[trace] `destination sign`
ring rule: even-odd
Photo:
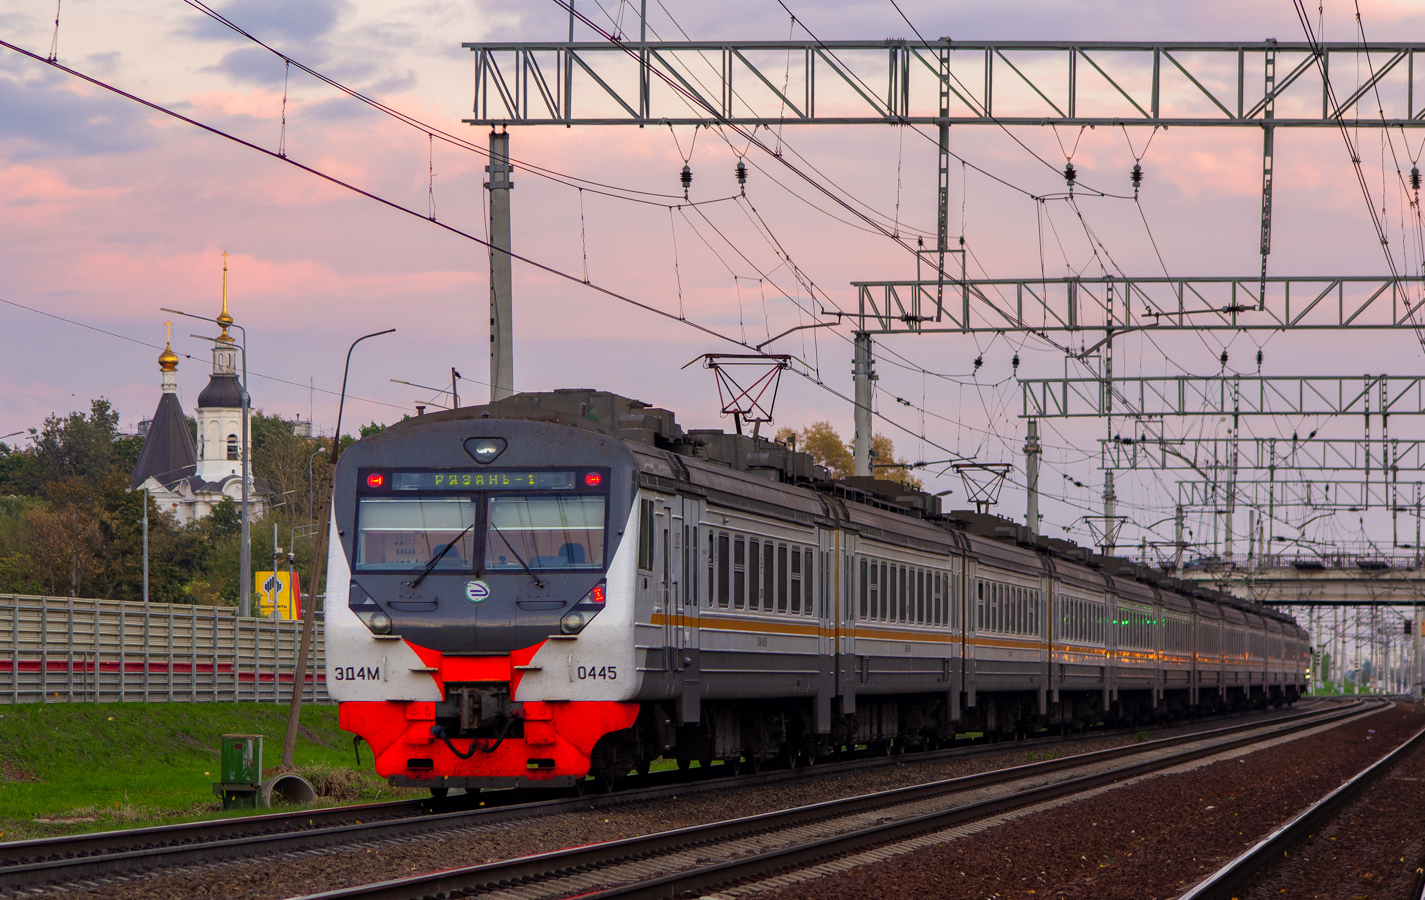
[[[575,487],[576,472],[569,470],[558,471],[506,470],[446,470],[448,471],[404,472],[398,471],[390,473],[390,488],[396,491],[411,490],[434,491],[461,490],[569,490]]]

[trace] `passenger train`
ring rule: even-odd
[[[1305,690],[1309,637],[1290,618],[1117,558],[1105,558],[994,516],[939,510],[939,498],[879,479],[832,480],[808,455],[764,438],[679,428],[670,412],[601,391],[561,390],[408,419],[349,447],[335,480],[325,623],[327,691],[340,703],[340,724],[372,747],[377,771],[394,785],[462,788],[582,785],[589,774],[606,783],[663,757],[689,763],[798,764],[850,747],[886,752],[936,746],[969,731],[1001,736],[1168,719],[1216,710],[1291,703]]]

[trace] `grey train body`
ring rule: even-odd
[[[1044,728],[1062,731],[1179,718],[1203,712],[1290,703],[1304,692],[1309,638],[1290,618],[1119,559],[1102,559],[1068,542],[1037,537],[1009,520],[963,512],[940,515],[938,498],[877,479],[830,480],[806,455],[763,439],[678,428],[671,413],[600,391],[556,391],[412,419],[351,447],[338,474],[333,526],[351,572],[328,586],[352,597],[337,649],[357,661],[380,651],[396,669],[397,636],[449,658],[532,652],[516,664],[517,682],[481,700],[506,718],[523,704],[637,703],[637,725],[601,737],[591,756],[593,771],[619,775],[662,755],[684,763],[717,759],[791,763],[860,744],[881,751],[934,746],[971,731],[1008,738]],[[502,448],[489,470],[559,472],[572,485],[553,493],[603,511],[585,564],[552,545],[541,562],[494,544],[510,537],[492,524],[485,537],[442,538],[458,549],[413,580],[412,569],[361,567],[357,501],[379,508],[386,474],[428,482],[432,472],[482,471],[469,441],[497,440]],[[473,697],[492,688],[429,682],[429,665],[409,654],[403,679],[346,685],[342,701],[435,702],[434,719],[454,735],[471,712],[450,711],[454,689]],[[607,602],[588,625],[562,627],[571,611],[607,584]],[[491,512],[505,500],[471,488]],[[378,611],[388,635],[369,633]]]

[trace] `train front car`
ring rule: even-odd
[[[341,460],[335,483],[325,625],[328,691],[340,704],[340,723],[372,747],[377,772],[399,786],[429,786],[435,794],[456,788],[572,785],[589,773],[591,752],[601,736],[632,727],[638,715],[632,633],[636,542],[623,539],[637,483],[634,457],[620,441],[588,431],[540,422],[487,418],[462,410],[406,420],[352,446]]]

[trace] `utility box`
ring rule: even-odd
[[[261,781],[262,765],[262,745],[263,737],[259,735],[246,735],[228,734],[221,737],[221,782],[228,783],[256,784]]]
[[[221,757],[220,782],[214,785],[214,793],[221,798],[225,809],[240,808],[255,808],[261,803],[260,786],[262,771],[262,735],[227,734],[221,736]]]

